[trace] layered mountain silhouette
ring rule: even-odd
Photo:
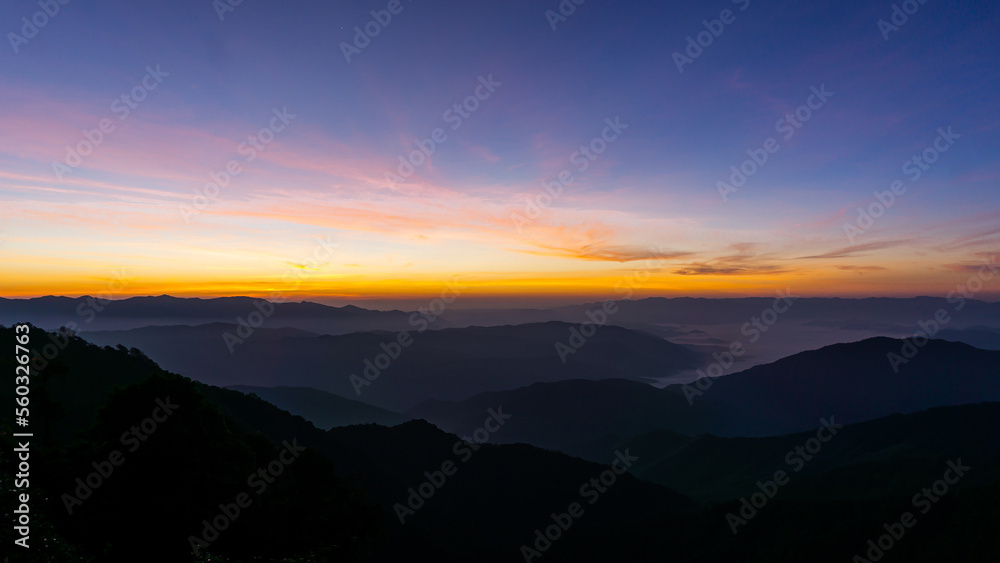
[[[10,325],[16,322],[31,322],[42,328],[55,329],[74,323],[82,330],[125,330],[149,326],[194,325],[218,322],[236,324],[242,319],[249,323],[251,314],[262,316],[268,328],[293,328],[323,334],[342,334],[364,330],[404,330],[410,328],[409,319],[412,314],[399,311],[374,311],[353,306],[335,307],[309,302],[264,303],[264,300],[247,297],[193,298],[180,298],[163,295],[109,300],[101,297],[84,296],[77,298],[48,296],[30,299],[0,299],[0,324]]]
[[[917,320],[932,318],[938,309],[955,310],[956,303],[945,298],[931,297],[908,298],[798,298],[788,310],[780,315],[783,319],[801,322],[822,322],[835,326],[854,330],[889,326],[911,332],[917,330]],[[773,305],[775,297],[743,298],[700,298],[684,297],[668,298],[654,297],[644,299],[615,301],[619,309],[609,321],[614,324],[635,327],[652,327],[665,324],[693,326],[727,324],[740,325]],[[601,303],[588,303],[545,309],[481,310],[450,310],[443,313],[442,319],[456,326],[463,326],[469,323],[498,324],[519,324],[549,320],[581,323],[587,321],[586,312],[601,309]],[[1000,304],[962,298],[963,307],[953,318],[953,324],[966,327],[977,325],[996,326],[1000,319]]]
[[[941,478],[951,462],[971,467],[925,514],[918,512],[919,533],[911,532],[891,553],[900,561],[993,560],[1000,552],[990,533],[1000,522],[995,507],[999,500],[997,403],[942,408],[837,428],[836,434],[733,535],[728,517],[745,509],[742,501],[777,469],[788,468],[787,452],[815,437],[815,432],[767,438],[691,437],[659,430],[634,437],[606,437],[576,447],[589,461],[527,445],[497,445],[527,412],[498,404],[478,414],[461,433],[480,443],[469,443],[420,420],[395,426],[363,425],[324,430],[255,396],[196,382],[164,371],[138,349],[100,347],[68,335],[49,335],[33,330],[37,342],[62,342],[61,350],[32,376],[33,427],[39,434],[32,442],[32,525],[39,547],[32,560],[157,561],[242,560],[281,561],[508,561],[526,558],[524,549],[542,549],[544,561],[802,561],[845,561],[860,553],[907,509],[915,512],[911,497]],[[250,491],[252,502],[196,555],[191,544],[241,494]],[[150,416],[159,401],[176,406],[133,452],[125,450],[120,435]],[[64,495],[72,495],[115,449],[126,451],[124,464],[100,479],[70,515]],[[246,479],[276,461],[290,447],[300,454],[258,492]],[[13,451],[12,411],[0,411],[0,441],[5,451]],[[10,456],[0,460],[0,480],[7,488],[16,470]],[[609,481],[614,461],[627,458],[630,471]],[[3,494],[0,509],[9,514],[15,507],[13,496]],[[561,522],[567,524],[548,542],[538,537]],[[635,382],[615,381],[600,389],[631,389]],[[0,401],[13,402],[13,387],[0,388]],[[13,357],[0,357],[0,369],[13,371]],[[0,327],[0,339],[13,342],[14,330]],[[587,408],[583,397],[565,397],[564,402]],[[0,539],[10,543],[11,527],[4,527]]]
[[[67,335],[47,335],[35,329],[36,342],[63,342],[60,352],[32,376],[32,497],[33,561],[135,561],[255,560],[270,561],[410,561],[485,562],[523,560],[526,547],[543,549],[542,561],[753,561],[847,561],[860,554],[908,509],[917,515],[917,525],[892,550],[891,557],[899,561],[994,560],[1000,551],[990,532],[999,524],[998,403],[955,406],[843,425],[796,473],[786,455],[815,437],[818,420],[808,432],[765,438],[726,438],[655,431],[632,437],[600,436],[570,449],[591,461],[526,445],[497,445],[529,411],[493,404],[458,433],[486,441],[473,444],[420,420],[395,426],[363,425],[324,430],[255,396],[196,382],[165,372],[138,349],[100,347]],[[746,515],[744,501],[781,468],[792,475],[732,534],[730,515]],[[195,555],[190,543],[243,492],[253,500]],[[123,445],[120,435],[150,416],[159,401],[176,406],[133,452]],[[70,515],[64,495],[71,495],[116,449],[124,452],[125,462],[100,479]],[[969,469],[923,512],[915,510],[913,497],[943,478],[950,462]],[[246,479],[277,461],[289,447],[300,454],[258,492]],[[966,345],[942,343],[946,347],[922,349],[931,364],[970,353]],[[0,447],[13,452],[13,411],[0,411]],[[9,488],[16,470],[10,455],[0,458],[0,483]],[[620,453],[629,462],[629,472],[603,484]],[[614,380],[601,390],[631,389],[640,383]],[[568,523],[552,541],[538,539],[559,522]],[[0,509],[9,514],[15,507],[13,495],[2,495]],[[13,356],[0,357],[0,369],[13,372]],[[13,386],[2,387],[0,400],[13,403]],[[13,342],[14,330],[0,327],[0,340]],[[12,528],[0,529],[0,540],[10,545]],[[578,517],[568,517],[573,502],[582,508]],[[887,343],[858,342],[880,351]],[[596,386],[605,382],[565,382]]]
[[[250,395],[256,396],[282,409],[303,417],[322,429],[329,429],[334,427],[367,424],[378,424],[391,427],[409,419],[403,415],[316,389],[300,387],[261,387],[237,385],[228,388]]]
[[[540,383],[514,390],[486,393],[461,401],[428,401],[406,412],[407,416],[424,418],[452,432],[467,427],[486,407],[500,405],[520,415],[501,439],[560,450],[606,435],[630,436],[655,429],[671,430],[684,435],[763,436],[803,431],[816,426],[820,418],[834,416],[846,423],[860,422],[897,413],[908,413],[938,406],[1000,401],[1000,352],[981,350],[959,343],[932,340],[896,371],[887,356],[899,352],[906,342],[882,337],[854,343],[833,345],[734,374],[683,386],[670,386],[661,390],[638,382],[617,380]]]
[[[735,406],[752,417],[737,435],[764,435],[805,430],[814,426],[821,416],[835,416],[849,424],[895,413],[908,413],[936,406],[957,405],[1000,400],[1000,352],[982,350],[960,343],[931,340],[920,346],[908,341],[885,338],[873,338],[856,343],[831,345],[818,350],[800,353],[767,365],[754,367],[739,373],[711,380],[712,385],[693,400],[708,399]]]
[[[756,439],[719,437],[710,435],[686,436],[662,429],[639,436],[617,437],[608,436],[567,449],[567,453],[586,459],[599,459],[608,448],[630,447],[633,454],[646,461],[636,463],[635,474],[683,493],[700,501],[722,501],[755,493],[757,481],[771,479],[776,470],[783,469],[795,476],[795,481],[783,489],[783,498],[802,500],[869,500],[888,495],[904,495],[926,485],[918,476],[936,474],[943,459],[960,459],[977,469],[969,472],[968,483],[987,484],[1000,474],[1000,404],[994,402],[956,407],[940,407],[906,415],[893,415],[838,428],[842,421],[836,416],[815,421],[815,428],[807,432]],[[824,443],[818,453],[810,454],[806,444],[824,427],[835,429],[823,432]]]
[[[1000,350],[1000,328],[994,328],[986,326],[977,326],[964,329],[945,329],[940,331],[935,337],[939,339],[957,342],[962,342],[978,348],[989,350]]]
[[[164,295],[110,300],[89,296],[76,298],[51,296],[28,299],[0,299],[0,323],[31,322],[43,328],[55,329],[73,322],[83,331],[124,330],[148,326],[195,325],[217,322],[235,324],[257,311],[271,308],[259,299],[245,297],[201,298],[180,298]],[[981,328],[992,330],[1000,328],[1000,304],[962,298],[960,302],[936,297],[851,299],[835,298],[799,298],[781,317],[783,323],[853,332],[877,331],[888,336],[906,336],[917,330],[919,320],[932,318],[940,308],[953,313],[948,329]],[[773,305],[774,297],[713,299],[680,297],[616,301],[617,311],[607,319],[608,324],[637,329],[670,337],[713,328],[735,327],[734,334],[738,334],[740,327]],[[351,305],[336,307],[310,302],[273,303],[274,310],[263,318],[263,328],[295,328],[320,334],[338,334],[377,330],[412,330],[419,322],[412,312],[368,310]],[[587,313],[600,310],[603,303],[589,303],[545,309],[473,309],[447,308],[429,325],[430,329],[513,325],[558,321],[581,325],[589,320]]]
[[[525,325],[415,331],[408,332],[409,346],[399,345],[400,333],[362,332],[337,336],[288,336],[273,329],[257,329],[245,344],[234,346],[231,354],[224,334],[236,334],[237,326],[213,324],[190,327],[150,327],[128,331],[83,333],[90,342],[140,348],[167,369],[215,385],[235,385],[312,387],[393,411],[402,411],[429,399],[463,399],[485,391],[511,389],[541,381],[555,381],[572,378],[596,379],[615,378],[647,380],[697,368],[705,360],[700,352],[646,334],[614,326],[601,327],[578,350],[566,354],[564,364],[555,343],[562,342],[568,346],[576,326],[558,322]]]
[[[682,393],[669,389],[658,389],[645,383],[618,379],[595,381],[575,380],[534,384],[518,389],[480,394],[463,401],[427,401],[405,413],[408,417],[425,419],[447,431],[460,432],[471,427],[486,409],[501,405],[513,417],[497,439],[504,443],[526,443],[550,449],[564,451],[571,446],[605,435],[629,436],[657,429],[670,429],[682,434],[723,433],[738,426],[743,419],[728,406],[708,400],[690,405]]]

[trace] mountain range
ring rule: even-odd
[[[138,349],[100,347],[70,336],[62,350],[35,376],[32,454],[32,523],[40,560],[128,561],[140,553],[149,561],[221,560],[320,561],[509,561],[524,557],[525,549],[544,549],[544,560],[683,561],[801,561],[803,557],[819,562],[851,560],[908,508],[917,515],[920,532],[898,543],[891,556],[905,561],[990,560],[1000,554],[988,531],[1000,523],[995,506],[1000,497],[997,426],[1000,404],[950,406],[853,424],[829,419],[836,429],[797,473],[787,457],[799,446],[811,449],[818,430],[772,437],[685,436],[662,429],[631,437],[598,437],[572,452],[592,461],[523,444],[498,445],[524,413],[498,405],[482,413],[470,443],[418,419],[391,427],[369,424],[324,430],[253,395],[196,382],[164,371]],[[175,406],[135,451],[125,451],[125,463],[100,480],[72,514],[67,514],[65,495],[76,495],[80,479],[98,470],[115,448],[123,451],[120,433],[151,415],[162,401]],[[205,528],[243,491],[253,500],[196,556],[190,539],[206,537]],[[949,473],[950,466],[969,467],[924,513],[915,510],[911,497]],[[13,411],[0,413],[2,451],[12,451]],[[263,467],[275,467],[268,485],[256,492],[245,478]],[[749,515],[743,502],[763,489],[773,493]],[[0,483],[9,484],[15,471],[10,456],[3,456]],[[549,542],[539,540],[538,531],[569,523]],[[291,464],[274,466],[283,449],[300,453]],[[770,486],[780,468],[791,475],[788,485]],[[153,499],[158,509],[140,520],[133,516]],[[62,338],[34,329],[32,338],[46,342]],[[0,508],[9,514],[14,497],[4,494]],[[943,354],[967,353],[967,347],[952,344]],[[0,338],[12,342],[14,330],[0,327]],[[11,356],[0,358],[0,369],[13,370]],[[13,402],[13,387],[0,391],[3,400]],[[11,542],[11,529],[5,526],[0,541]],[[733,534],[733,515],[746,520]],[[609,478],[626,462],[628,473]],[[942,351],[926,347],[929,358]]]
[[[463,399],[485,391],[511,389],[539,381],[555,381],[571,378],[599,379],[618,377],[649,381],[700,366],[704,360],[703,353],[644,333],[613,326],[602,327],[563,362],[555,343],[562,342],[568,346],[575,327],[559,321],[526,325],[414,331],[406,333],[407,346],[399,343],[402,333],[363,332],[334,336],[315,336],[287,333],[287,329],[257,329],[246,344],[233,347],[232,354],[223,335],[236,333],[238,326],[219,324],[143,328],[126,331],[82,333],[86,339],[97,344],[140,348],[167,369],[215,385],[311,387],[398,412],[430,399]]]

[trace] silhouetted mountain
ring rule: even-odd
[[[965,329],[944,329],[939,332],[936,338],[954,342],[962,342],[977,348],[988,350],[1000,350],[1000,328],[995,328],[984,326],[978,326]]]
[[[933,318],[940,309],[949,314],[948,329],[959,329],[980,324],[995,324],[1000,316],[1000,304],[973,300],[926,297],[849,299],[835,298],[798,298],[757,335],[752,322],[760,323],[763,315],[775,304],[775,297],[743,298],[655,298],[616,301],[617,312],[608,319],[610,324],[650,333],[680,344],[711,353],[725,351],[734,341],[743,344],[747,352],[735,361],[732,372],[771,362],[801,352],[837,343],[847,343],[878,336],[901,338],[910,336],[919,330],[919,321]],[[455,326],[529,322],[549,319],[573,323],[587,322],[587,312],[601,309],[600,302],[551,308],[547,310],[527,309],[496,311],[447,310],[443,315],[443,320]],[[691,381],[697,374],[687,373],[660,381],[665,384]]]
[[[533,529],[551,524],[549,514],[581,500],[580,487],[606,470],[617,454],[610,450],[604,463],[597,464],[529,447],[466,444],[422,421],[390,428],[374,425],[346,427],[324,432],[262,400],[242,393],[201,384],[164,372],[137,351],[99,347],[69,336],[56,361],[34,376],[45,382],[49,400],[33,413],[34,420],[51,419],[51,438],[34,444],[32,453],[39,475],[32,481],[37,500],[32,508],[39,529],[51,534],[33,539],[48,546],[38,556],[46,561],[100,553],[101,561],[190,561],[190,536],[200,536],[206,525],[240,494],[267,483],[251,495],[251,504],[205,550],[241,561],[252,556],[262,560],[375,561],[398,558],[415,561],[500,561],[519,556],[519,544],[533,540]],[[676,493],[625,475],[576,528],[600,534],[604,528],[690,512],[694,505]],[[137,449],[124,453],[126,463],[114,469],[67,515],[61,493],[74,494],[77,476],[85,479],[110,457],[129,427],[147,430]],[[401,526],[394,504],[407,504],[408,495],[449,459],[457,468]],[[289,442],[305,448],[294,464],[282,461],[285,469],[270,469]],[[10,434],[13,412],[0,413],[2,447],[14,449]],[[15,468],[6,456],[0,468],[0,481],[9,485]],[[82,414],[72,419],[54,416],[62,406]],[[353,483],[364,484],[368,494],[335,478],[333,470]],[[134,518],[149,502],[156,506],[155,514]],[[0,327],[0,339],[13,342],[14,331]],[[35,328],[31,338],[44,343],[50,337]],[[252,480],[259,468],[268,467],[269,478]],[[0,359],[0,368],[13,371],[11,356]],[[0,398],[12,403],[12,386],[6,386]],[[144,427],[140,420],[161,418],[155,427]],[[13,497],[4,496],[2,509],[9,513]],[[0,535],[4,542],[12,541],[9,526]],[[381,533],[371,526],[381,522]],[[93,368],[109,370],[95,375]]]
[[[450,460],[458,469],[412,516],[404,513],[405,525],[401,526],[397,515],[387,526],[401,527],[408,537],[416,536],[437,543],[446,552],[471,555],[477,560],[508,561],[521,559],[520,545],[534,542],[534,530],[552,525],[551,513],[565,513],[569,504],[576,502],[585,507],[584,516],[573,523],[574,538],[610,534],[622,527],[637,526],[652,519],[683,518],[694,513],[694,504],[676,493],[634,478],[628,474],[617,476],[613,484],[602,491],[586,484],[598,478],[618,459],[615,450],[609,450],[600,462],[593,463],[523,445],[496,446],[482,443],[475,452],[470,445],[458,445],[456,438],[420,421],[414,421],[389,429],[376,426],[338,428],[331,431],[331,436],[354,447],[383,470],[360,475],[363,482],[382,506],[392,509],[396,504],[406,505],[414,490],[430,480],[426,475],[438,471]]]
[[[959,405],[1000,400],[1000,352],[982,350],[960,343],[932,340],[917,349],[910,360],[906,341],[884,338],[873,338],[854,343],[834,345],[792,356],[767,365],[757,366],[735,374],[710,380],[711,386],[694,398],[695,402],[705,399],[734,406],[751,417],[739,432],[729,435],[769,435],[806,430],[813,427],[821,417],[835,416],[845,423],[855,423],[895,413],[909,413],[937,406]]]
[[[742,298],[699,298],[685,297],[667,298],[656,297],[637,300],[624,300],[616,302],[620,309],[613,317],[613,324],[631,325],[666,323],[683,325],[742,324],[772,306],[776,297]],[[883,326],[889,323],[911,327],[915,332],[917,320],[933,318],[938,309],[954,310],[955,305],[944,298],[932,297],[908,298],[798,298],[786,312],[781,313],[781,318],[809,322],[817,320],[856,323],[875,323]],[[1000,316],[1000,304],[967,299],[961,311],[953,315],[952,322],[956,325],[966,326],[995,323]],[[562,320],[581,322],[585,320],[584,313],[601,305],[592,303],[551,309]],[[453,322],[462,312],[446,312],[444,318]]]
[[[952,407],[941,407],[910,414],[890,416],[837,428],[842,422],[837,416],[825,419],[835,431],[824,430],[820,449],[811,455],[805,446],[825,424],[815,420],[815,428],[807,432],[766,438],[724,438],[707,435],[689,437],[666,431],[656,431],[640,436],[621,438],[608,437],[568,449],[567,453],[586,459],[600,458],[605,450],[628,446],[643,462],[637,462],[635,474],[703,501],[724,501],[757,492],[756,482],[772,479],[776,470],[782,469],[795,477],[781,492],[784,500],[866,500],[889,495],[904,495],[925,486],[923,475],[934,475],[947,459],[960,459],[975,468],[965,482],[971,485],[995,482],[1000,468],[1000,402]]]
[[[605,435],[630,436],[656,429],[669,429],[685,434],[727,432],[743,421],[732,408],[708,400],[689,405],[683,394],[670,389],[658,389],[645,383],[616,379],[595,381],[574,380],[535,384],[514,390],[484,393],[462,401],[427,401],[405,413],[408,417],[425,419],[447,431],[460,433],[472,427],[487,409],[501,407],[513,417],[505,426],[504,433],[496,438],[502,443],[526,443],[541,447],[562,451],[581,442]]]
[[[35,329],[33,348],[55,340],[63,343],[57,357],[32,375],[31,431],[47,425],[46,437],[31,439],[31,513],[33,549],[26,561],[192,561],[190,536],[204,534],[209,521],[225,527],[206,549],[213,561],[332,561],[497,562],[524,559],[524,546],[541,547],[544,562],[611,561],[633,563],[653,561],[840,562],[852,559],[907,509],[917,514],[918,528],[896,544],[891,556],[901,561],[994,560],[1000,551],[990,532],[999,524],[998,404],[945,408],[837,429],[837,434],[733,535],[729,517],[744,510],[736,495],[749,495],[777,469],[788,468],[787,452],[817,436],[813,432],[774,438],[694,438],[659,432],[622,440],[609,437],[580,446],[596,463],[524,445],[469,444],[420,420],[388,428],[372,424],[323,430],[254,396],[194,382],[162,371],[138,350],[99,348],[73,336],[50,336]],[[527,413],[496,404],[459,432],[476,440],[499,441]],[[915,510],[912,497],[934,484],[956,458],[972,468],[923,514]],[[652,478],[690,488],[702,498],[723,501],[702,508],[674,491],[627,474],[612,477],[611,462],[623,459]],[[0,448],[14,452],[13,411],[0,411]],[[0,457],[0,485],[11,490],[16,467],[12,455]],[[636,382],[570,382],[581,388],[638,390]],[[85,478],[95,484],[69,515],[65,495],[76,495]],[[247,493],[251,502],[230,520],[221,519],[241,494]],[[16,507],[14,495],[1,496],[0,510],[9,515]],[[14,386],[0,387],[0,401],[12,404]],[[13,373],[14,358],[0,355],[0,370]],[[13,527],[0,528],[0,541],[10,546]],[[14,342],[14,331],[0,326],[0,341]],[[116,448],[126,461],[107,472]],[[561,522],[556,541],[538,539]],[[973,350],[960,344],[941,343],[956,350]],[[282,450],[299,452],[292,463]],[[572,418],[554,423],[570,426],[579,420]],[[583,512],[570,518],[575,501]],[[249,480],[263,471],[269,480]],[[147,439],[133,438],[137,427]]]
[[[932,318],[939,308],[954,311],[955,303],[936,297],[917,297],[913,298],[798,298],[789,310],[781,314],[782,321],[848,331],[875,331],[887,336],[901,336],[917,331],[917,320]],[[718,325],[732,325],[739,327],[772,306],[775,297],[743,298],[694,298],[688,297],[656,298],[616,301],[619,310],[608,320],[610,324],[649,331],[668,337],[673,329],[660,327],[690,327]],[[442,313],[442,320],[453,326],[520,324],[555,320],[572,323],[587,322],[586,312],[601,309],[602,303],[585,303],[546,309],[508,309],[500,310],[478,309],[473,310],[453,309]],[[993,324],[1000,316],[1000,304],[966,299],[962,310],[953,315],[952,326],[966,327],[978,324]]]
[[[408,333],[410,345],[400,346],[397,333],[379,332],[317,337],[281,337],[260,328],[231,354],[222,334],[236,334],[237,327],[207,325],[192,327],[154,327],[114,333],[83,333],[88,340],[100,344],[120,344],[140,348],[167,369],[217,386],[235,385],[312,387],[398,412],[429,399],[461,399],[486,391],[510,389],[541,381],[622,377],[639,380],[664,376],[680,371],[694,369],[703,361],[699,353],[652,336],[617,327],[602,327],[563,363],[556,348],[556,342],[568,343],[574,326],[555,322],[529,325],[432,330]]]
[[[678,483],[697,485],[700,470],[720,489],[702,488],[705,498],[725,501],[695,512],[650,489],[628,489],[628,496],[653,494],[651,504],[640,508],[617,505],[625,488],[616,484],[592,506],[584,504],[585,514],[545,555],[545,560],[642,562],[669,559],[686,562],[733,560],[759,562],[797,562],[810,552],[810,561],[831,562],[847,560],[868,548],[865,542],[884,533],[883,523],[897,521],[904,510],[912,510],[933,533],[913,535],[893,550],[905,561],[930,561],[949,553],[963,560],[1000,554],[981,533],[1000,522],[993,504],[1000,499],[995,428],[998,405],[938,409],[914,415],[895,416],[843,429],[797,474],[786,460],[787,453],[815,436],[815,432],[771,438],[662,437],[664,433],[635,438],[637,449],[627,439],[607,444],[612,452],[625,446],[637,464],[649,464],[648,478],[665,478],[652,471],[663,469],[689,479]],[[561,514],[561,503],[580,496],[569,483],[586,482],[586,473],[579,473],[555,494],[522,486],[507,489],[505,479],[513,474],[523,483],[541,472],[550,484],[558,483],[569,467],[549,475],[551,459],[532,456],[539,451],[525,446],[483,446],[398,529],[396,521],[387,523],[409,561],[432,561],[422,552],[406,546],[418,545],[441,552],[442,560],[509,561],[518,555],[512,547],[532,543],[531,517],[542,505],[557,506],[551,513]],[[427,479],[423,471],[435,471],[444,461],[455,460],[453,437],[417,420],[391,429],[369,426],[339,428],[327,433],[338,440],[327,455],[360,476],[383,507],[404,502],[401,497]],[[779,468],[794,476],[735,536],[730,530],[726,514],[740,514],[739,496],[759,491],[756,482],[771,479]],[[973,467],[926,516],[913,509],[911,497],[941,478],[950,459]],[[233,413],[223,404],[222,409],[237,421],[265,421],[255,410]],[[501,438],[518,415],[505,410],[511,417],[489,439]],[[704,455],[688,468],[684,465],[690,453],[700,446]],[[521,451],[514,459],[495,459],[493,453]],[[811,554],[817,541],[831,542],[823,551]],[[598,445],[592,452],[599,462],[607,462]],[[967,432],[967,439],[948,440]],[[239,400],[242,411],[252,404]],[[213,393],[232,394],[212,387]]]
[[[248,394],[252,394],[284,410],[304,418],[320,428],[329,429],[334,427],[364,424],[378,424],[386,426],[394,426],[408,419],[400,414],[382,409],[357,401],[350,400],[321,390],[301,387],[260,387],[236,385],[228,388]]]
[[[0,413],[0,442],[5,452],[30,443],[31,551],[16,553],[24,561],[188,561],[195,546],[241,560],[250,558],[358,561],[379,523],[379,511],[356,489],[338,479],[329,460],[312,448],[291,447],[281,441],[320,432],[301,419],[282,413],[287,428],[297,430],[272,443],[256,431],[240,430],[207,401],[192,380],[166,373],[136,350],[101,348],[72,337],[63,338],[32,329],[29,346],[35,350],[59,341],[59,354],[41,369],[33,366],[30,399],[29,425],[14,427],[14,409]],[[0,482],[5,490],[13,489],[16,457],[0,457]],[[15,495],[2,495],[0,511],[10,514],[15,507]],[[0,399],[13,406],[14,385],[0,388]],[[14,373],[13,354],[0,358],[0,369]],[[0,327],[0,341],[14,343],[15,330]],[[13,528],[0,529],[0,542],[13,545]],[[12,429],[33,434],[27,437],[12,437]],[[248,504],[236,499],[246,493]]]
[[[407,416],[424,418],[453,433],[465,428],[488,407],[500,405],[519,416],[500,439],[505,442],[522,442],[562,451],[603,436],[627,437],[657,429],[670,430],[684,435],[759,436],[784,434],[812,429],[821,417],[836,416],[839,421],[852,423],[939,406],[968,404],[1000,400],[1000,372],[996,368],[1000,353],[942,341],[931,341],[896,374],[886,356],[890,352],[898,352],[904,341],[878,338],[803,353],[739,373],[702,382],[703,390],[695,384],[657,389],[641,383],[626,381],[566,381],[538,384],[512,390],[481,394],[461,401],[428,401],[406,412]]]
[[[76,298],[50,296],[28,299],[0,299],[0,323],[30,322],[51,330],[75,321],[82,331],[123,330],[148,326],[191,325],[221,322],[232,324],[265,306],[257,298],[233,297],[207,299],[164,296],[126,298],[110,302],[88,296]],[[949,329],[995,324],[1000,316],[1000,304],[966,299],[961,311],[955,311],[956,304],[943,297],[849,299],[835,298],[799,298],[781,317],[784,322],[849,331],[875,331],[887,336],[899,337],[917,331],[917,320],[932,318],[937,310],[942,308],[953,313]],[[774,297],[744,298],[697,298],[679,297],[616,301],[618,311],[609,317],[608,324],[668,335],[678,327],[734,326],[738,328],[773,305]],[[411,312],[369,310],[353,306],[335,307],[309,302],[274,303],[274,312],[264,320],[266,328],[290,327],[317,333],[334,335],[360,331],[413,329],[416,322]],[[588,322],[587,312],[601,309],[602,303],[586,303],[547,309],[447,309],[430,325],[430,329],[529,324],[556,321],[578,324]]]
[[[398,311],[377,311],[364,309],[354,306],[334,307],[308,302],[265,303],[260,299],[247,297],[197,298],[181,298],[162,295],[109,300],[87,296],[77,298],[61,297],[44,297],[28,299],[0,299],[0,324],[10,325],[16,322],[31,322],[37,326],[52,330],[73,323],[82,331],[107,330],[125,330],[149,326],[194,325],[219,322],[236,324],[240,318],[250,323],[249,315],[259,316],[267,329],[289,327],[321,334],[342,334],[366,330],[405,330],[411,328],[409,321],[411,314]],[[444,326],[444,321],[437,321],[435,325]]]

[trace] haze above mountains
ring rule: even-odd
[[[391,424],[422,417],[447,431],[461,433],[492,403],[519,406],[522,416],[508,428],[505,441],[521,441],[559,450],[604,437],[634,435],[659,428],[688,435],[757,436],[803,431],[830,413],[852,423],[898,413],[1000,398],[1000,389],[987,366],[996,365],[1000,347],[1000,303],[930,298],[893,299],[759,298],[732,299],[658,298],[616,302],[608,315],[598,303],[548,309],[446,310],[435,317],[426,312],[372,311],[353,306],[331,307],[314,303],[267,303],[251,298],[186,299],[163,296],[106,301],[87,298],[0,299],[0,324],[26,320],[49,329],[70,325],[93,344],[137,348],[166,369],[209,384],[249,391],[324,428],[363,423]],[[951,311],[947,321],[935,327],[935,339],[911,361],[895,365],[887,359],[904,345],[889,337],[910,336],[942,310]],[[704,374],[731,374],[684,386]]]
[[[609,317],[608,324],[658,336],[706,354],[723,350],[738,340],[747,346],[734,371],[836,343],[853,342],[874,336],[907,337],[919,329],[917,322],[932,318],[941,308],[951,314],[941,337],[1000,350],[1000,303],[927,297],[850,299],[830,298],[797,298],[764,332],[748,324],[761,317],[775,302],[775,297],[716,299],[694,298],[655,298],[617,301],[617,311]],[[201,327],[190,333],[187,328],[216,323],[235,325],[258,311],[258,300],[245,297],[204,299],[158,296],[106,301],[86,296],[77,298],[57,297],[0,300],[0,323],[8,325],[26,319],[50,331],[71,323],[83,332],[126,331],[149,327],[176,327],[177,338],[210,338],[211,330],[217,330],[219,343],[225,331],[234,334],[237,327]],[[310,335],[301,332],[333,336],[372,331],[412,331],[425,326],[428,330],[534,324],[556,321],[578,325],[589,321],[587,314],[601,310],[600,302],[544,309],[447,309],[431,320],[417,312],[367,310],[354,306],[334,307],[308,302],[273,303],[273,311],[255,331],[254,340]],[[148,342],[152,333],[139,334],[92,335],[104,344],[118,337],[125,341]],[[668,370],[659,376],[665,383],[695,379],[693,370]],[[759,331],[759,338],[753,340],[754,331]],[[282,329],[276,332],[261,329]]]

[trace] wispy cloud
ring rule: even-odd
[[[837,265],[836,268],[841,270],[858,272],[859,273],[863,272],[878,271],[885,271],[889,269],[881,266],[872,266],[850,265]]]
[[[666,253],[655,251],[639,246],[618,246],[594,244],[590,244],[575,248],[561,248],[541,245],[544,250],[521,250],[520,252],[537,255],[570,258],[592,261],[616,262],[623,263],[653,258],[662,259],[673,259],[689,257],[696,253],[685,251],[675,251]]]
[[[843,247],[825,253],[814,255],[798,257],[797,259],[822,259],[851,257],[861,255],[868,252],[890,248],[904,246],[913,243],[916,239],[899,239],[901,240],[878,241],[851,246]]]
[[[790,269],[774,265],[729,265],[714,263],[694,263],[684,267],[673,271],[674,274],[687,276],[706,275],[749,276],[753,275],[786,273],[791,271]]]
[[[755,250],[761,245],[754,243],[733,243],[729,248],[737,252],[710,260],[690,263],[673,271],[674,274],[687,276],[706,275],[743,276],[785,273],[791,271],[789,268],[771,263],[772,259],[769,255],[758,254]]]

